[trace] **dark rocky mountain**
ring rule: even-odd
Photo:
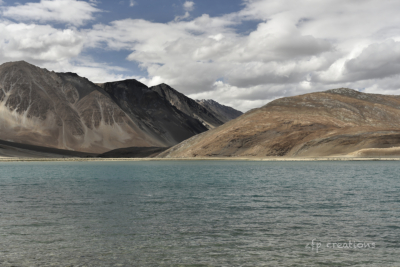
[[[283,156],[292,157],[345,156],[400,156],[400,101],[400,96],[394,96],[362,93],[351,89],[341,88],[327,91],[277,99],[260,108],[252,110],[237,118],[219,127],[193,137],[160,154],[159,157],[249,157]]]
[[[231,120],[235,119],[243,114],[242,112],[228,106],[222,105],[215,101],[210,99],[206,100],[204,99],[202,100],[196,100],[196,102],[212,112],[216,118],[217,118],[224,123],[225,123]]]
[[[150,89],[158,93],[161,97],[165,99],[179,110],[187,115],[196,119],[200,121],[207,129],[211,129],[219,126],[223,124],[224,122],[217,118],[214,113],[210,110],[204,107],[198,103],[194,100],[185,96],[169,86],[165,84],[161,84],[156,86],[151,87]]]
[[[178,143],[192,136],[207,130],[197,119],[187,115],[176,108],[168,101],[164,98],[160,97],[158,93],[149,88],[145,85],[135,80],[124,80],[126,81],[111,82],[98,85],[104,89],[132,121],[142,129],[146,129],[146,132],[154,138],[161,140],[164,146],[170,146]]]
[[[159,93],[134,80],[103,84],[101,87],[73,73],[54,73],[22,61],[2,64],[0,68],[0,139],[12,142],[94,153],[101,153],[114,149],[128,147],[166,147],[174,145],[194,135],[208,130],[200,121],[178,110],[165,98],[160,97]]]

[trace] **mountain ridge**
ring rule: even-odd
[[[242,115],[243,115],[243,112],[236,110],[231,107],[223,105],[211,99],[204,99],[200,100],[195,101],[204,107],[212,111],[217,118],[224,123],[225,123]]]
[[[19,143],[93,153],[102,153],[115,149],[129,147],[166,147],[174,145],[196,134],[208,130],[200,121],[180,111],[167,100],[158,96],[158,93],[135,80],[106,83],[106,89],[93,83],[86,78],[70,72],[58,73],[35,66],[24,61],[3,63],[0,67],[0,139]]]
[[[157,92],[160,96],[164,98],[168,101],[178,109],[189,116],[193,117],[199,120],[207,129],[211,129],[219,126],[224,123],[216,117],[213,112],[199,104],[194,100],[185,96],[174,89],[168,85],[164,83],[161,84],[156,86],[149,87],[154,91]]]

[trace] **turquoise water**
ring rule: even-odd
[[[400,164],[396,162],[244,162],[172,161],[168,162],[94,162],[0,163],[0,266],[365,266],[400,266]]]

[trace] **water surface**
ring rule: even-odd
[[[0,266],[400,266],[400,167],[398,162],[294,162],[165,161],[159,162],[60,162],[0,163]],[[349,248],[349,242],[362,244],[362,248]]]

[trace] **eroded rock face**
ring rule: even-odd
[[[72,150],[99,153],[122,147],[138,146],[142,147],[155,146],[171,146],[170,142],[146,132],[121,109],[103,89],[84,78],[72,73],[56,73],[45,70],[24,62],[11,62],[0,65],[0,139],[14,142]]]
[[[261,108],[253,110],[219,127],[189,139],[161,154],[160,157],[240,156],[250,157],[281,156],[342,156],[366,148],[386,148],[400,145],[400,96],[392,96],[361,93],[351,89],[341,88],[328,91],[278,99]]]

